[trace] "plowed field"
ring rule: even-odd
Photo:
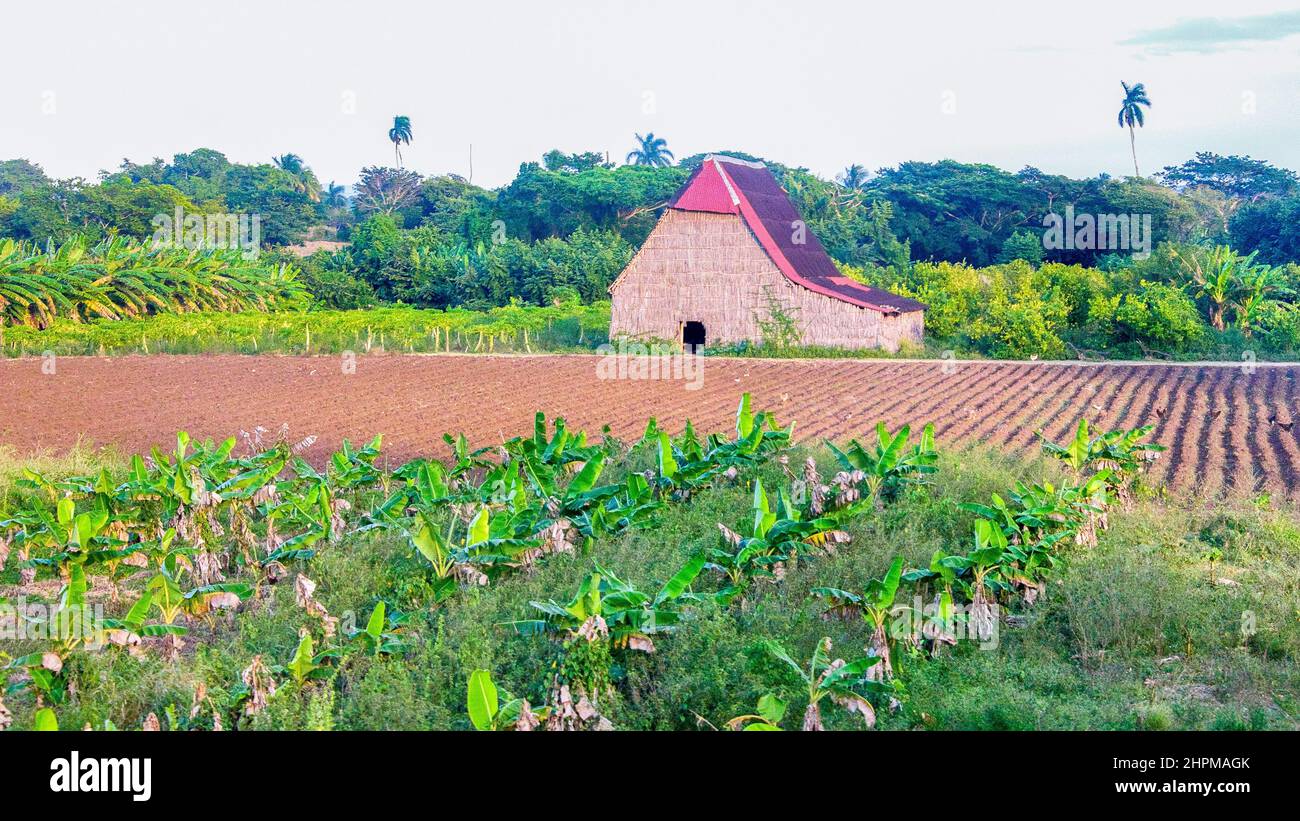
[[[287,422],[292,437],[319,436],[311,454],[323,455],[345,437],[360,440],[382,432],[390,460],[443,453],[442,432],[463,432],[479,445],[529,431],[536,409],[596,433],[606,423],[620,437],[637,436],[649,415],[675,430],[689,417],[703,430],[730,429],[739,393],[752,391],[756,407],[774,409],[783,423],[795,419],[799,439],[861,437],[881,418],[889,425],[935,423],[940,446],[981,441],[1011,452],[1036,449],[1035,429],[1062,440],[1083,416],[1105,428],[1156,424],[1156,440],[1170,447],[1155,466],[1155,476],[1177,487],[1213,493],[1230,488],[1295,491],[1300,460],[1300,429],[1288,429],[1295,416],[1298,366],[1260,365],[1248,373],[1242,366],[961,362],[945,370],[938,362],[892,361],[707,359],[701,389],[688,391],[688,382],[598,378],[596,356],[361,356],[348,374],[337,357],[178,356],[174,357],[58,358],[51,374],[42,359],[0,360],[0,444],[24,452],[66,449],[81,440],[130,452],[173,442],[174,431],[184,429],[199,437],[224,437],[259,425],[274,431]]]

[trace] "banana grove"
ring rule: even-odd
[[[154,315],[198,312],[267,311],[305,307],[309,299],[293,268],[284,264],[269,264],[246,258],[241,250],[189,250],[181,248],[152,247],[115,236],[91,247],[74,240],[44,249],[34,244],[7,240],[0,241],[0,325],[19,325],[43,329],[59,319],[77,323],[98,319],[114,320]]]

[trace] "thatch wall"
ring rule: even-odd
[[[682,323],[697,320],[705,325],[708,344],[748,341],[762,342],[759,321],[769,319],[771,298],[798,324],[804,345],[897,350],[901,340],[921,341],[924,315],[922,310],[890,316],[808,290],[790,281],[780,271],[739,216],[668,209],[626,269],[612,287],[611,335],[680,340]]]

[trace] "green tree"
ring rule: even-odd
[[[410,203],[419,195],[421,180],[419,173],[398,169],[377,167],[366,167],[360,173],[360,178],[355,187],[356,201],[357,207],[360,211],[390,214]]]
[[[1253,201],[1265,196],[1284,196],[1295,191],[1297,187],[1297,176],[1295,172],[1274,166],[1265,161],[1237,155],[1222,156],[1212,152],[1197,152],[1194,158],[1176,166],[1167,166],[1157,175],[1162,182],[1180,190],[1202,187],[1213,189],[1229,197]]]
[[[578,173],[598,168],[612,168],[611,164],[606,161],[605,156],[598,152],[584,152],[580,154],[567,154],[555,149],[544,154],[542,162],[547,171]]]
[[[1147,343],[1157,349],[1169,352],[1185,351],[1201,340],[1205,332],[1205,325],[1194,302],[1181,288],[1143,280],[1136,290],[1118,297],[1113,318],[1126,332],[1122,336]]]
[[[1135,127],[1144,127],[1144,113],[1141,106],[1151,107],[1151,103],[1146,93],[1143,83],[1138,83],[1130,87],[1127,83],[1121,82],[1125,93],[1118,116],[1118,123],[1121,128],[1126,127],[1130,130],[1131,147],[1135,171],[1134,176],[1141,176],[1138,167],[1135,144]]]
[[[1227,246],[1220,245],[1210,249],[1195,247],[1187,248],[1169,247],[1168,254],[1180,267],[1189,285],[1194,289],[1196,296],[1208,300],[1210,324],[1218,331],[1224,330],[1227,323],[1226,315],[1229,308],[1236,309],[1239,326],[1245,320],[1243,329],[1248,331],[1251,316],[1259,309],[1264,301],[1282,288],[1280,273],[1269,267],[1255,264],[1255,253],[1243,256]]]
[[[1286,289],[1286,280],[1281,269],[1266,265],[1253,265],[1254,254],[1252,253],[1238,273],[1239,284],[1234,304],[1236,325],[1248,339],[1258,325],[1265,306]]]
[[[260,216],[262,241],[271,245],[286,245],[301,242],[310,227],[317,224],[320,218],[319,207],[303,189],[301,181],[292,174],[271,164],[256,165],[231,165],[224,177],[225,205],[230,211]]]
[[[1229,219],[1229,235],[1232,245],[1242,252],[1257,252],[1261,261],[1276,265],[1292,262],[1300,262],[1300,195],[1284,198],[1268,197],[1245,205]]]
[[[285,154],[273,157],[273,163],[278,167],[292,174],[300,174],[304,167],[304,164],[301,157],[292,153]]]
[[[48,184],[50,180],[40,166],[23,159],[0,160],[0,196],[15,198],[24,191]]]
[[[1032,232],[1023,230],[1017,230],[1003,243],[998,262],[1009,262],[1017,259],[1026,261],[1036,265],[1042,262],[1044,254],[1043,241],[1041,236]]]

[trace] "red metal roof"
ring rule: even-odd
[[[764,165],[712,154],[704,160],[667,206],[681,210],[740,214],[772,260],[788,279],[815,292],[856,305],[886,313],[902,313],[927,309],[924,303],[859,283],[842,275],[813,232],[805,225],[790,199]]]

